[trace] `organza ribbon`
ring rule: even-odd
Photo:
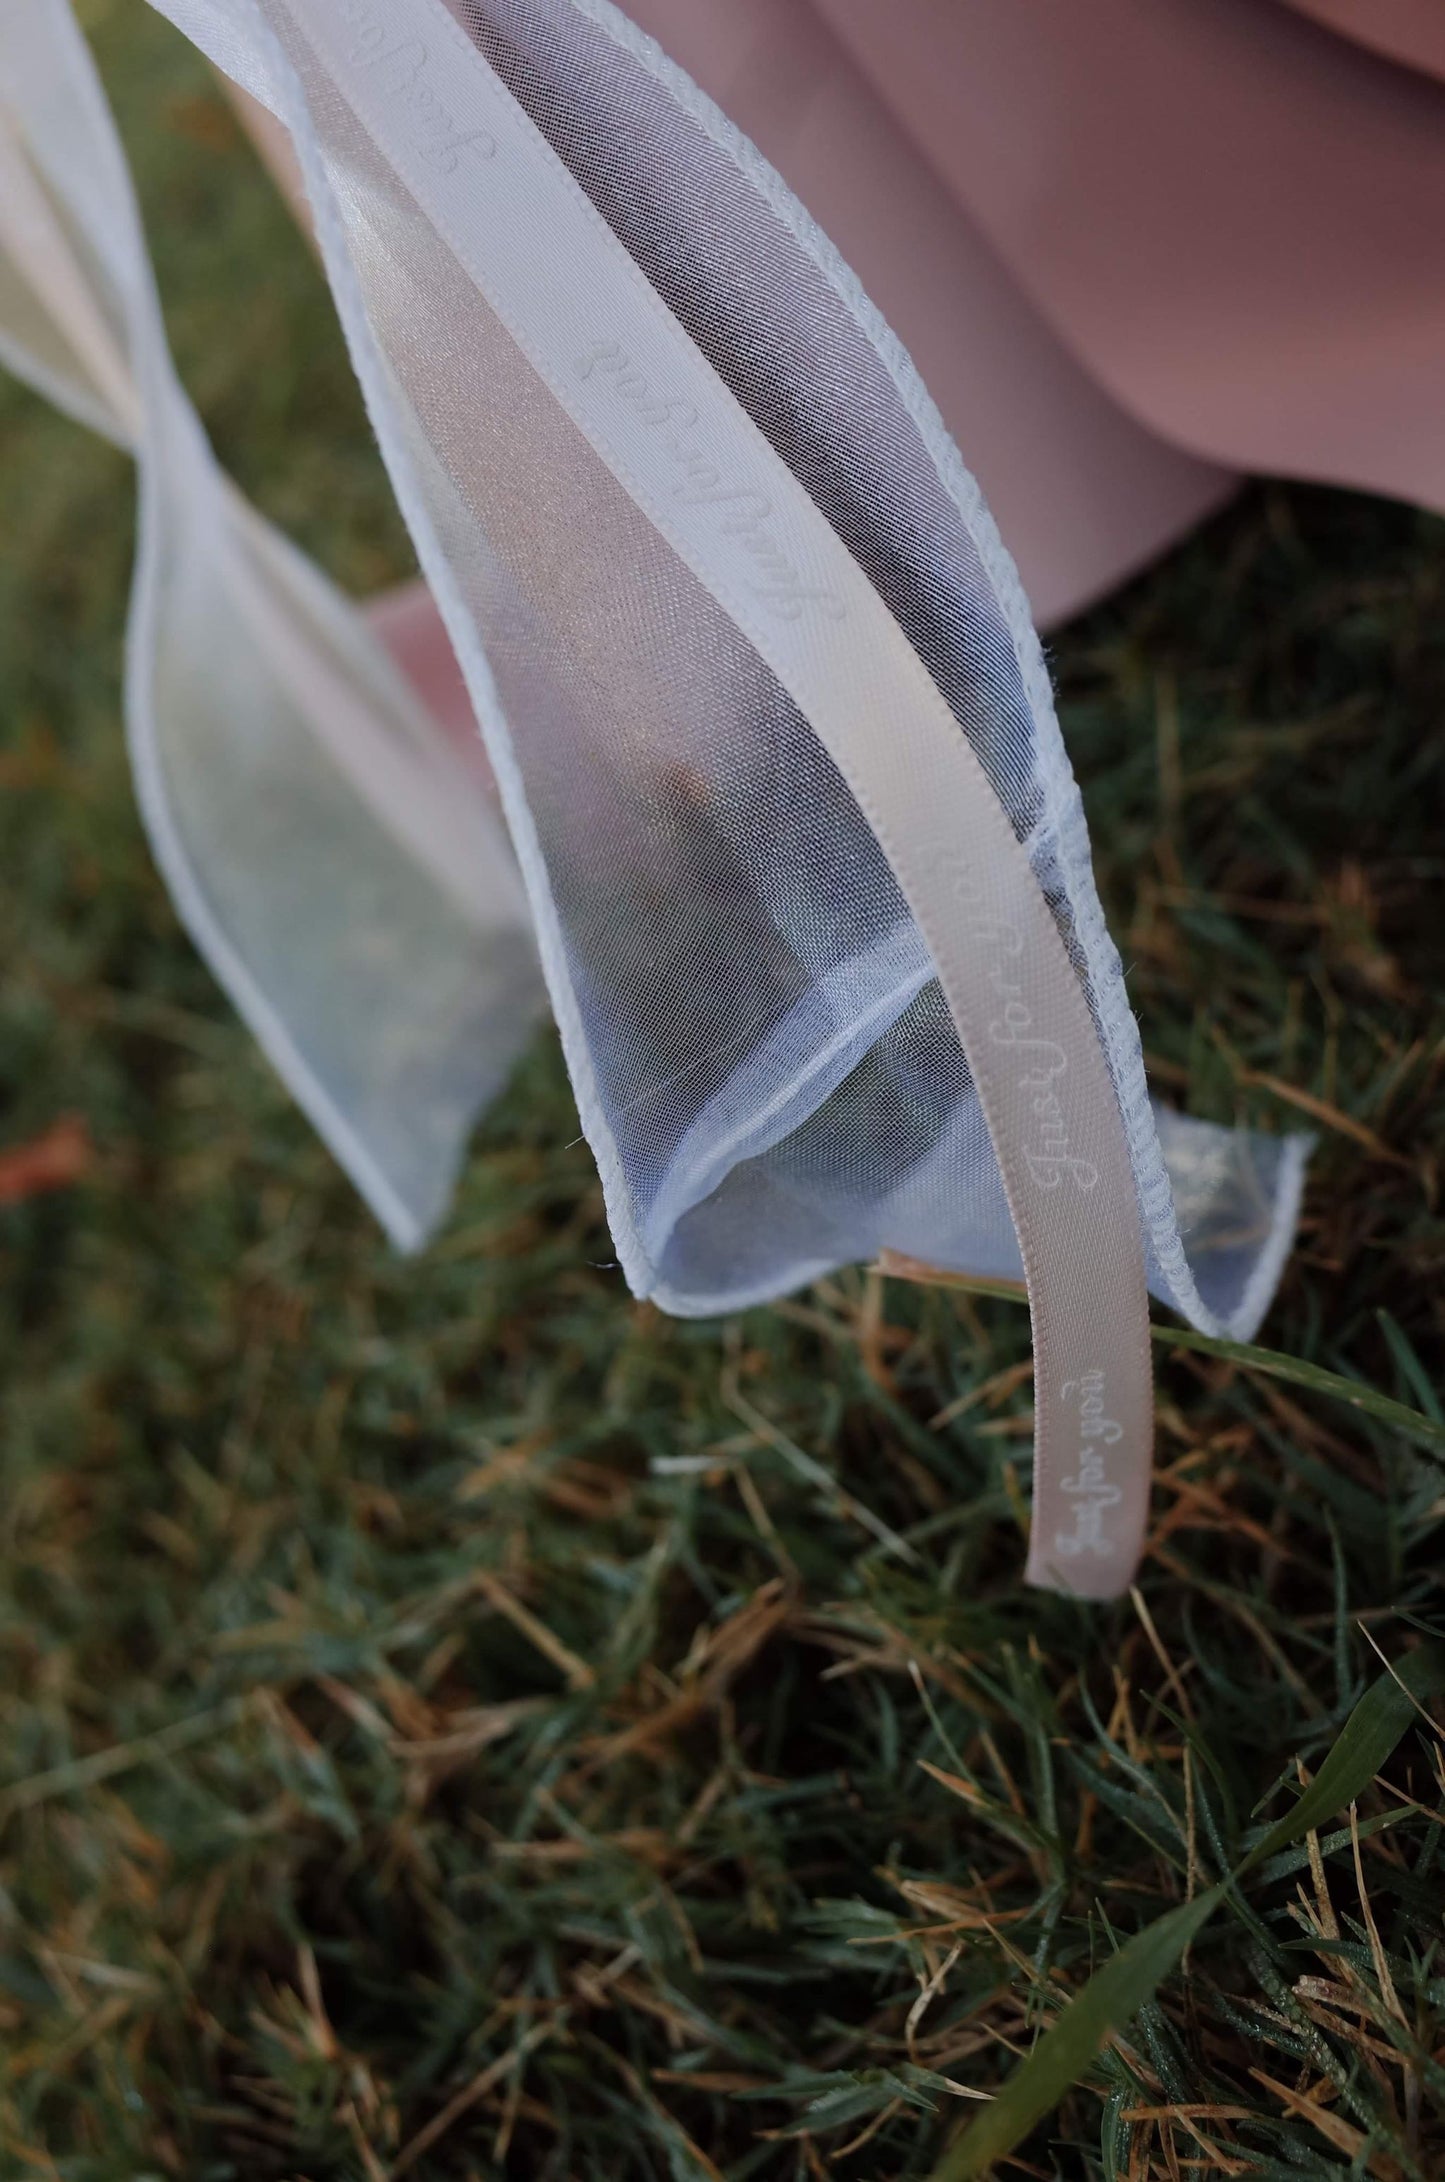
[[[1147,1303],[1137,1205],[1118,1104],[1076,973],[1028,861],[975,755],[908,640],[821,513],[653,290],[579,186],[440,0],[285,0],[333,79],[546,384],[625,490],[747,637],[821,739],[879,839],[932,956],[988,1121],[1026,1271],[1035,1348],[1035,1516],[1029,1566],[1032,1579],[1108,1596],[1130,1580],[1147,1509],[1152,1419]]]
[[[1141,1159],[1164,1172],[1148,1116],[1120,1108],[1118,1068],[1025,844],[950,705],[859,560],[643,272],[497,71],[441,0],[276,0],[275,27],[250,0],[169,0],[166,11],[293,131],[324,254],[387,459],[489,740],[563,1037],[625,1261],[630,1211],[530,813],[473,623],[406,451],[406,396],[378,348],[346,256],[334,190],[350,183],[322,158],[279,24],[349,109],[590,452],[806,721],[872,830],[935,969],[993,1145],[1028,1287],[1035,1341],[1035,1495],[1029,1578],[1086,1596],[1114,1596],[1133,1575],[1147,1512],[1152,1426]],[[486,794],[404,689],[357,614],[221,479],[171,367],[121,157],[87,55],[61,0],[15,0],[0,43],[0,232],[11,280],[0,292],[0,340],[16,366],[87,420],[135,444],[141,468],[141,543],[130,635],[128,710],[142,808],[180,911],[278,1067],[400,1241],[414,1244],[440,1216],[469,1125],[530,1029],[539,989],[519,891]],[[1261,1249],[1244,1255],[1245,1310],[1262,1308],[1291,1226],[1302,1148],[1277,1163]],[[1180,1171],[1200,1175],[1204,1211],[1236,1201],[1222,1132],[1179,1121]],[[1149,1214],[1175,1292],[1196,1295],[1170,1215]]]
[[[544,1001],[523,898],[499,820],[476,776],[420,706],[353,605],[248,504],[218,469],[171,361],[127,169],[87,48],[63,0],[9,0],[0,34],[0,356],[59,405],[137,454],[141,521],[127,645],[126,713],[137,791],[154,851],[185,924],[276,1068],[401,1247],[416,1247],[443,1214],[475,1115],[504,1080]]]

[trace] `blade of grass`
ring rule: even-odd
[[[1359,1700],[1312,1781],[1289,1812],[1283,1815],[1248,1852],[1235,1872],[1239,1878],[1260,1861],[1287,1846],[1304,1833],[1316,1829],[1354,1800],[1378,1773],[1416,1715],[1417,1703],[1445,1688],[1445,1652],[1431,1645],[1410,1654],[1379,1677]]]
[[[1356,1409],[1437,1454],[1445,1456],[1445,1423],[1368,1385],[1308,1361],[1260,1346],[1201,1334],[1191,1329],[1153,1324],[1150,1333],[1157,1344],[1228,1361],[1244,1369],[1282,1380]],[[879,1269],[887,1274],[1016,1303],[1027,1301],[1022,1285],[950,1274],[886,1252],[879,1259]],[[1405,1353],[1418,1372],[1419,1366],[1391,1321],[1384,1329],[1395,1354],[1403,1362]]]
[[[1156,1344],[1230,1361],[1244,1369],[1282,1380],[1346,1405],[1395,1430],[1436,1455],[1445,1457],[1445,1427],[1413,1408],[1368,1385],[1299,1358],[1258,1346],[1205,1336],[1188,1329],[1155,1325],[1151,1330]]]
[[[1435,1423],[1445,1428],[1445,1414],[1436,1391],[1422,1362],[1393,1315],[1385,1308],[1378,1308],[1375,1315],[1402,1376],[1413,1391],[1423,1412]]]
[[[1072,1999],[988,2109],[974,2123],[935,2170],[932,2182],[972,2182],[1015,2148],[1077,2081],[1111,2034],[1124,2030],[1240,1878],[1260,1861],[1335,1815],[1368,1787],[1412,1721],[1417,1700],[1445,1689],[1445,1655],[1432,1647],[1409,1655],[1399,1666],[1379,1677],[1359,1700],[1310,1785],[1289,1812],[1266,1831],[1227,1879],[1142,1929]]]

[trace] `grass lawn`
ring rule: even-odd
[[[1445,1054],[1445,523],[1345,494],[1259,485],[1160,569],[1056,643],[1063,715],[1157,1088],[1208,1118],[1319,1132],[1301,1241],[1262,1339],[1373,1399],[1161,1344],[1155,1531],[1135,1597],[1097,1610],[1020,1588],[1030,1431],[1026,1316],[1011,1302],[846,1272],[788,1303],[719,1323],[672,1323],[624,1293],[554,1040],[543,1038],[480,1136],[451,1226],[422,1261],[399,1262],[272,1079],[178,928],[138,830],[117,716],[133,498],[128,464],[6,380],[0,406],[0,1156],[65,1122],[75,1180],[0,1211],[0,2178],[278,2182],[682,2182],[963,2175],[979,2157],[956,2141],[1093,1971],[1242,1863],[1346,1733],[1316,1830],[1262,1852],[1096,2054],[1066,2055],[1003,2172],[1050,2177],[1361,2176],[1422,2182],[1445,2171],[1445,1779],[1440,1738],[1409,1705],[1380,1736],[1382,1662],[1421,1664],[1442,1617]],[[180,367],[238,481],[353,590],[405,574],[409,559],[320,279],[196,57],[137,0],[89,0],[84,11],[137,166]]]

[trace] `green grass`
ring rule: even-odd
[[[1428,1677],[1445,1488],[1438,1434],[1402,1425],[1392,1402],[1441,1424],[1444,901],[1445,526],[1405,508],[1265,486],[1055,648],[1066,731],[1094,822],[1102,883],[1160,1089],[1209,1118],[1319,1129],[1302,1240],[1264,1335],[1293,1378],[1162,1345],[1156,1528],[1135,1600],[1095,1610],[1021,1589],[1029,1401],[1024,1314],[1008,1302],[848,1272],[781,1307],[713,1324],[670,1323],[623,1293],[554,1043],[542,1041],[482,1134],[447,1234],[421,1262],[399,1263],[280,1092],[180,934],[137,830],[117,702],[132,515],[127,465],[7,382],[0,389],[0,1151],[79,1113],[96,1149],[79,1183],[0,1212],[0,2176],[88,2182],[530,2178],[558,2182],[927,2177],[1039,2038],[1096,1969],[1126,1957],[1033,2068],[1045,2100],[1006,2172],[1069,2177],[1431,2177],[1445,2168],[1445,1810],[1440,1741],[1380,1665]],[[319,281],[195,59],[134,0],[85,11],[136,159],[181,367],[239,481],[353,589],[403,573],[407,554]],[[1181,1958],[1182,1908],[1238,1870]],[[1320,1373],[1353,1379],[1375,1404],[1341,1402]]]

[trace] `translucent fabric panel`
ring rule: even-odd
[[[160,864],[187,924],[275,1063],[399,1243],[415,1246],[443,1216],[469,1133],[534,1023],[542,994],[520,889],[499,822],[476,776],[416,702],[357,611],[237,494],[220,473],[171,367],[128,177],[84,44],[65,10],[45,0],[15,0],[0,34],[0,356],[83,421],[134,448],[140,465],[142,525],[128,642],[127,714],[139,796]]]
[[[331,76],[298,8],[211,4],[204,13],[172,7],[296,131],[319,203],[322,240],[382,436],[489,733],[528,878],[553,992],[628,1278],[676,1310],[715,1310],[883,1246],[961,1268],[1017,1269],[1010,1224],[966,1062],[928,975],[927,957],[869,827],[785,692],[621,489],[494,315],[458,255]],[[1201,1249],[1191,1268],[1142,1074],[1138,1041],[1091,880],[1082,815],[1023,604],[987,515],[906,362],[798,207],[715,113],[615,11],[558,0],[459,0],[454,12],[708,361],[816,502],[918,649],[1026,846],[1085,984],[1126,1121],[1156,1290],[1203,1324],[1243,1330],[1262,1309],[1293,1213],[1300,1147],[1170,1123],[1169,1150]],[[404,89],[410,60],[401,40],[387,65]]]

